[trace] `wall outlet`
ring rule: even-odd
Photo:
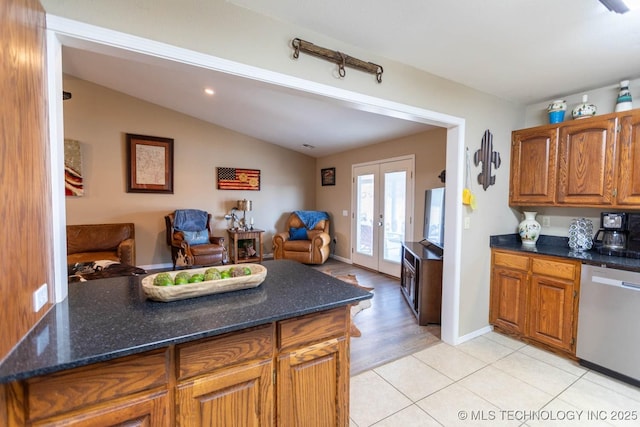
[[[48,302],[48,285],[45,283],[34,292],[33,297],[34,311],[37,312]]]
[[[344,210],[343,209],[342,214],[344,217],[348,217],[349,215],[348,210]]]
[[[542,224],[542,226],[547,227],[551,227],[550,216],[541,216]]]

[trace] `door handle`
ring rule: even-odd
[[[383,216],[381,213],[379,216],[378,226],[381,227],[383,226]]]

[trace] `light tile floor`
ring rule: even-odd
[[[440,343],[406,357],[352,377],[350,396],[350,426],[354,427],[491,426],[619,426],[640,425],[640,389],[587,369],[572,361],[494,332],[490,332],[455,347]]]

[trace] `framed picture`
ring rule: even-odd
[[[164,193],[173,194],[173,139],[132,134],[126,133],[127,153],[127,192],[152,193]]]
[[[260,190],[260,170],[254,169],[248,169],[229,167],[217,167],[217,188],[221,190]]]
[[[322,186],[330,186],[335,185],[335,169],[334,167],[332,168],[325,168],[321,169],[321,174]]]

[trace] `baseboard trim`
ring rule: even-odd
[[[458,338],[454,343],[454,345],[458,345],[492,331],[493,329],[491,325],[482,328],[465,335],[458,337]]]
[[[329,256],[331,258],[348,264],[352,264],[352,260],[350,259],[341,257],[334,254]]]

